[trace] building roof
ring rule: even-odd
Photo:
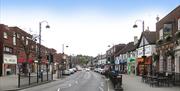
[[[144,31],[142,34],[141,32],[141,36],[137,44],[137,48],[139,46],[142,38],[142,36],[144,36],[149,44],[156,44],[156,31],[151,31],[148,30]]]
[[[128,44],[117,53],[114,55],[117,56],[121,54],[125,54],[124,53],[132,51],[136,49],[136,45],[134,45],[134,42],[129,42]]]
[[[144,33],[143,33],[146,39],[149,43],[150,44],[155,44],[156,42],[156,32],[154,31],[144,31]]]

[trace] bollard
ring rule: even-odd
[[[18,75],[18,88],[20,88],[20,72]]]
[[[30,71],[29,74],[29,86],[31,82],[30,83],[31,78],[30,80],[31,76],[30,78]]]
[[[41,82],[43,82],[43,72],[41,72]]]
[[[47,71],[47,82],[48,80],[48,69]]]
[[[53,80],[53,71],[51,75],[51,80]]]

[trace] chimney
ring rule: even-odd
[[[138,37],[136,36],[134,36],[134,44],[135,46],[138,42]]]
[[[146,31],[149,31],[149,27],[147,27]]]

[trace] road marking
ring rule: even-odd
[[[59,87],[57,91],[61,91],[61,87],[60,89]]]
[[[70,87],[73,85],[69,84],[67,85]]]
[[[78,84],[78,81],[75,81],[76,84]]]
[[[99,89],[100,91],[104,91],[105,90],[101,87],[99,87]]]
[[[109,81],[108,83],[109,79],[110,78],[106,79],[105,79],[107,83],[107,85],[108,91],[109,91]]]
[[[101,87],[105,86],[104,85],[104,82],[101,82]]]

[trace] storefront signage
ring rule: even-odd
[[[17,56],[15,55],[8,54],[4,54],[3,56],[3,60],[4,64],[17,64]]]
[[[178,20],[178,30],[180,30],[180,17]]]
[[[147,46],[145,46],[145,56],[151,56],[152,54],[152,48],[151,47],[153,46],[149,45]],[[142,57],[143,55],[143,47],[139,48],[138,49],[138,57]]]
[[[171,35],[172,29],[172,24],[164,24],[163,34],[165,39],[166,37],[167,36]]]

